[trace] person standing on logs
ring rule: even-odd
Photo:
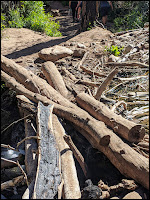
[[[75,21],[77,17],[77,13],[76,9],[78,2],[79,1],[69,1],[69,8],[71,8],[72,12],[73,21],[71,22],[75,22]]]
[[[78,23],[81,18],[81,13],[82,5],[82,1],[78,1],[77,8],[76,6],[77,16],[77,22],[78,20]]]
[[[99,12],[100,10],[100,15],[102,18],[102,22],[104,26],[106,25],[107,21],[107,16],[110,11],[111,8],[113,11],[113,6],[111,1],[100,1]]]

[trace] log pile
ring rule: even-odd
[[[95,65],[94,70],[88,69],[83,63],[89,62],[87,56],[90,53],[85,53],[80,61],[74,68],[88,76],[92,76],[93,81],[85,80],[80,78],[63,66],[60,71],[58,64],[59,59],[66,56],[61,56],[59,51],[59,57],[52,60],[44,54],[44,59],[41,51],[39,55],[45,60],[41,68],[44,78],[40,77],[4,56],[1,56],[1,78],[6,84],[6,86],[11,88],[16,92],[20,114],[24,117],[25,131],[25,164],[28,182],[28,186],[22,197],[24,199],[29,198],[74,199],[78,199],[82,198],[82,189],[80,185],[79,179],[74,158],[79,162],[85,179],[91,178],[89,169],[85,159],[73,142],[70,136],[65,131],[63,125],[60,121],[65,120],[73,126],[77,132],[81,134],[91,145],[95,149],[104,154],[120,173],[124,176],[136,182],[131,190],[135,190],[138,187],[136,183],[149,190],[149,162],[148,157],[149,153],[148,146],[149,148],[148,136],[146,132],[146,128],[141,124],[127,118],[117,112],[119,105],[124,105],[124,109],[127,109],[127,103],[123,101],[118,102],[112,106],[108,106],[105,102],[115,102],[106,96],[120,86],[125,80],[127,84],[131,81],[147,77],[146,75],[138,78],[120,78],[115,75],[121,73],[120,68],[123,66],[137,66],[143,68],[148,68],[148,63],[132,62],[126,62],[130,56],[121,58],[121,61],[115,63],[111,62],[105,62],[106,71],[101,69],[97,70],[100,65],[103,65],[103,61]],[[123,182],[114,186],[106,186],[102,181],[97,184],[102,191],[102,198],[110,198],[118,188],[130,188]],[[122,82],[111,88],[111,92],[107,89],[111,82],[115,80]],[[14,185],[24,178],[22,176],[12,180],[11,186]],[[32,113],[32,120],[26,119],[26,116]],[[36,119],[36,127],[34,127],[32,121]],[[78,86],[78,84],[83,84],[79,91]],[[7,184],[3,183],[3,190]]]

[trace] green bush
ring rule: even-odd
[[[106,47],[105,46],[105,51],[110,52],[108,53],[112,54],[116,56],[119,56],[122,52],[124,48],[125,47],[120,47],[112,45],[110,48]]]
[[[9,11],[8,22],[8,27],[22,28],[23,27],[28,28],[35,31],[43,32],[48,35],[57,37],[62,35],[59,30],[60,26],[58,21],[57,24],[55,21],[51,20],[52,15],[44,13],[44,5],[43,1],[21,1],[20,0],[21,4],[17,9],[11,10]]]
[[[5,27],[5,16],[2,12],[1,15],[1,32]]]

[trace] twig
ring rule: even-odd
[[[58,199],[61,199],[63,191],[64,182],[63,178],[59,186],[58,187]]]
[[[94,72],[82,66],[80,68],[85,72],[91,75],[93,75],[93,72],[95,76],[104,77],[105,77],[107,76],[103,73],[99,74],[101,73],[95,72]]]
[[[127,108],[127,103],[123,101],[119,101],[114,105],[112,105],[114,106],[110,109],[114,112],[116,108],[120,105],[123,105],[124,106],[124,110],[128,109]]]
[[[25,140],[32,139],[36,139],[40,140],[40,137],[38,136],[31,136],[24,138],[24,139],[17,143],[17,149]]]
[[[86,52],[81,60],[77,65],[77,66],[78,71],[83,64],[86,59],[87,56],[89,52]]]
[[[30,116],[31,116],[32,118],[33,114],[30,114],[18,120],[13,122],[3,130],[0,132],[3,133],[4,132],[10,127],[14,124],[15,124],[24,119]]]
[[[77,148],[74,144],[70,136],[66,135],[63,136],[63,137],[65,141],[68,145],[72,151],[74,155],[79,163],[82,169],[85,176],[86,178],[87,176],[87,166],[85,162],[83,157]]]
[[[8,148],[15,151],[17,151],[19,150],[14,148],[9,145],[1,144],[1,147],[6,148]]]
[[[19,163],[19,161],[16,162],[8,159],[6,159],[2,157],[1,156],[1,160],[15,164],[19,167],[25,177],[26,181],[28,187],[29,185],[26,173],[25,172]]]
[[[104,64],[106,65],[110,65],[122,67],[121,66],[123,67],[126,66],[137,66],[149,68],[149,65],[143,63],[131,61],[127,61],[129,62],[108,62]]]
[[[115,69],[111,71],[111,72],[104,81],[98,89],[96,95],[95,94],[95,99],[99,100],[103,92],[106,88],[109,83],[110,83],[114,76],[118,73],[118,69],[116,67]]]

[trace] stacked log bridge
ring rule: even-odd
[[[84,129],[84,137],[91,135],[86,139],[92,139],[88,141],[92,144],[94,143],[94,148],[96,148],[100,151],[104,153],[108,158],[121,173],[126,176],[132,178],[139,183],[148,189],[149,189],[149,163],[148,159],[138,153],[134,150],[128,145],[123,142],[115,133],[106,127],[104,123],[99,121],[95,119],[85,111],[74,105],[76,109],[63,106],[53,102],[45,96],[32,92],[27,89],[13,78],[9,76],[9,75],[2,71],[1,74],[2,80],[4,80],[7,86],[12,88],[18,93],[24,95],[35,102],[42,101],[45,105],[54,104],[54,108],[53,112],[58,116],[65,118],[67,120],[72,122],[81,129]]]
[[[50,61],[46,61],[48,62],[43,63],[42,68],[43,73],[45,76],[49,84],[59,92],[62,96],[67,97],[68,91],[66,88],[65,84],[62,77],[54,63]]]
[[[76,99],[78,104],[87,111],[94,117],[99,120],[104,122],[104,123],[110,127],[117,133],[122,137],[131,142],[138,142],[140,141],[144,138],[145,132],[144,126],[143,128],[142,125],[139,125],[122,117],[121,115],[118,115],[109,109],[106,105],[101,102],[100,102],[89,95],[85,93],[81,93],[77,95]]]

